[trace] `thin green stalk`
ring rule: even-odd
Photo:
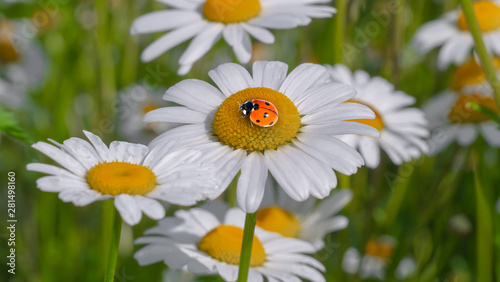
[[[250,264],[251,254],[253,242],[255,228],[256,222],[256,213],[247,213],[246,216],[244,230],[242,246],[241,251],[239,269],[238,278],[237,282],[245,282],[247,281]]]
[[[333,63],[335,64],[343,62],[343,52],[344,36],[346,20],[347,10],[347,0],[337,0],[336,4],[337,13],[334,18],[335,21],[334,30],[333,50],[334,54]]]
[[[493,228],[492,224],[493,220],[489,203],[478,170],[477,166],[481,164],[482,159],[482,155],[478,154],[479,158],[478,164],[474,168],[475,183],[476,203],[476,210],[477,232],[476,236],[477,244],[477,281],[487,282],[492,281],[493,267]]]
[[[489,82],[493,89],[494,94],[496,98],[497,105],[500,107],[500,85],[495,69],[493,65],[492,60],[488,53],[482,37],[482,33],[479,26],[473,7],[472,0],[461,0],[462,6],[469,29],[474,39],[476,51],[480,58],[482,67],[484,71],[487,76]]]
[[[114,278],[119,246],[120,240],[122,221],[120,214],[114,208],[114,213],[113,230],[111,236],[109,251],[108,262],[105,278],[104,282],[113,282]]]
[[[351,180],[351,176],[342,174],[338,174],[338,188],[353,188],[351,187],[352,185]]]
[[[386,180],[389,182],[393,182],[393,185],[391,185],[392,193],[386,206],[385,215],[386,213],[385,224],[387,228],[391,226],[395,219],[398,214],[403,202],[407,191],[409,186],[410,181],[414,173],[415,167],[414,163],[406,163],[399,167],[398,173],[395,179],[391,180],[388,174],[386,174]]]

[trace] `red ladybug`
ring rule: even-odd
[[[269,127],[274,125],[278,120],[278,112],[275,106],[270,102],[264,100],[254,99],[252,100],[248,100],[242,103],[239,108],[242,113],[244,117],[249,117],[252,123],[262,127]]]

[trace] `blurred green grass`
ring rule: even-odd
[[[201,60],[187,77],[176,76],[177,61],[186,44],[179,46],[151,63],[144,64],[139,61],[140,51],[160,35],[133,37],[127,32],[133,20],[144,13],[165,8],[162,4],[151,1],[82,1],[36,2],[24,4],[0,3],[0,13],[11,18],[32,18],[36,12],[47,13],[51,24],[40,30],[36,40],[45,52],[49,62],[43,85],[29,93],[30,100],[24,108],[13,112],[22,129],[35,141],[51,139],[61,141],[73,136],[83,137],[82,129],[98,133],[107,142],[125,137],[118,135],[117,101],[119,90],[136,83],[153,80],[156,89],[166,88],[186,78],[209,80],[207,72],[220,63],[220,54],[231,54],[227,45],[220,43]],[[425,157],[397,168],[385,158],[377,170],[362,169],[350,180],[355,197],[343,212],[350,220],[349,228],[327,236],[327,248],[316,255],[327,267],[327,281],[358,281],[356,277],[344,273],[341,268],[342,254],[351,245],[362,251],[367,241],[383,234],[392,235],[398,242],[395,255],[388,269],[388,281],[392,281],[397,262],[406,255],[413,255],[418,263],[418,274],[407,281],[476,281],[477,237],[476,205],[474,185],[474,168],[484,188],[484,200],[491,205],[500,196],[499,151],[486,146],[484,140],[480,139],[470,149],[452,145],[436,157]],[[16,172],[17,186],[16,192],[18,225],[16,241],[17,273],[14,277],[8,274],[2,262],[1,281],[98,281],[103,278],[112,221],[107,215],[111,205],[100,202],[83,207],[61,202],[55,194],[40,192],[35,185],[38,174],[25,171],[26,163],[48,160],[17,139],[2,134],[0,153],[0,174],[4,180],[9,171]],[[380,75],[394,82],[398,88],[417,98],[419,106],[447,86],[450,70],[442,73],[435,69],[436,50],[425,57],[419,57],[408,45],[416,29],[424,23],[457,6],[457,1],[383,0],[370,1],[352,0],[348,4],[344,63],[355,69],[363,69],[374,75]],[[262,51],[262,59],[285,61],[292,68],[303,62],[335,63],[333,19],[316,19],[309,26],[287,31],[274,31],[277,43],[272,46],[253,46]],[[144,230],[154,225],[155,221],[146,218],[135,227],[124,226],[117,269],[118,281],[161,281],[163,264],[140,267],[132,256],[137,247],[132,245],[132,240],[142,235]],[[494,259],[496,279],[500,279],[500,217],[491,213],[494,223]],[[472,223],[472,232],[460,235],[449,227],[449,219],[455,214],[464,214]],[[75,109],[82,106],[80,95],[89,95],[93,105],[86,114],[80,115]],[[366,30],[378,25],[379,29],[362,44],[355,44]],[[388,6],[395,3],[402,4],[402,11],[395,14],[387,13]],[[1,234],[0,254],[7,254],[4,229]],[[6,208],[1,208],[0,221],[6,222]],[[390,15],[387,24],[380,23],[381,15]],[[484,160],[475,168],[476,159]],[[6,201],[2,200],[0,206],[5,207]],[[216,281],[214,277],[204,281]]]

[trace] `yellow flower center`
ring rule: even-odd
[[[378,113],[377,111],[376,111],[371,107],[361,102],[354,100],[349,100],[345,102],[357,103],[362,104],[370,108],[375,114],[375,118],[373,119],[359,119],[351,120],[349,121],[353,121],[361,123],[372,127],[378,130],[378,131],[382,131],[384,128],[384,123],[381,117]]]
[[[145,114],[151,111],[155,110],[159,108],[159,106],[150,104],[146,105],[143,108],[143,114]]]
[[[137,195],[144,195],[153,190],[156,186],[156,175],[148,168],[140,165],[122,162],[104,162],[96,165],[89,170],[87,174],[87,181],[91,188],[105,195],[114,195],[114,196],[122,194]]]
[[[392,245],[388,244],[378,243],[374,241],[369,241],[366,246],[365,250],[366,254],[373,256],[379,257],[385,259],[391,258],[394,252],[394,248]]]
[[[477,60],[472,59],[472,60],[458,67],[453,74],[451,84],[452,89],[456,91],[460,91],[463,87],[480,83],[486,82],[487,78],[482,68],[476,61]],[[492,60],[495,70],[500,70],[500,60],[497,56]]]
[[[18,61],[19,57],[18,53],[15,49],[13,45],[12,36],[12,26],[9,22],[4,20],[0,20],[0,63],[6,64],[11,63]]]
[[[234,226],[224,225],[220,225],[205,235],[198,244],[198,248],[212,257],[228,264],[239,265],[241,248],[243,236],[243,229]],[[250,263],[250,266],[261,266],[266,260],[266,254],[263,246],[259,239],[254,236],[253,241]]]
[[[496,30],[500,28],[500,6],[490,1],[477,1],[473,3],[474,10],[479,24],[480,29],[485,32]],[[457,24],[460,29],[465,30],[469,30],[465,17],[463,10],[460,14]]]
[[[484,122],[490,120],[490,117],[487,115],[476,111],[467,106],[468,102],[473,102],[480,105],[488,108],[497,113],[500,113],[497,105],[495,101],[492,97],[487,97],[476,94],[471,95],[461,95],[457,100],[451,109],[448,116],[448,122],[457,124],[474,123],[479,123]]]
[[[298,132],[301,125],[300,115],[294,103],[287,97],[283,94],[269,88],[259,87],[244,89],[230,96],[221,104],[216,113],[213,122],[214,134],[218,137],[220,142],[236,149],[245,149],[250,152],[257,151],[264,151],[270,149],[276,149],[280,146],[290,143]],[[251,100],[253,99],[262,99],[270,102],[277,108],[279,115],[278,121],[272,127],[261,127],[253,124],[249,118],[243,117],[239,107],[242,101]]]
[[[299,221],[293,214],[278,207],[273,206],[259,210],[257,214],[257,221],[256,225],[260,227],[265,230],[278,233],[286,237],[297,237],[300,231],[301,226]]]
[[[239,22],[246,21],[257,16],[261,10],[260,0],[207,0],[203,7],[203,14],[205,18],[211,21],[226,23],[226,24]]]

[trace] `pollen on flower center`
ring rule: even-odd
[[[472,59],[472,60],[458,67],[453,74],[451,84],[452,89],[456,91],[460,91],[463,87],[476,84],[482,83],[487,81],[487,78],[482,68],[476,61],[477,60]],[[495,70],[500,70],[500,60],[497,56],[492,60]]]
[[[348,102],[353,103],[357,103],[362,104],[370,108],[375,114],[375,118],[373,119],[360,119],[350,120],[353,121],[358,122],[372,127],[378,130],[378,131],[382,131],[384,128],[384,124],[383,120],[377,111],[376,111],[371,107],[361,102],[354,100],[349,100],[345,102],[348,103]]]
[[[198,244],[198,248],[215,259],[222,261],[229,264],[238,265],[240,261],[240,255],[243,236],[243,229],[235,226],[224,225],[220,225],[205,235]],[[250,266],[261,266],[266,260],[266,254],[263,246],[259,239],[254,236],[253,241],[250,263]]]
[[[486,97],[478,94],[474,94],[472,95],[460,95],[460,96],[452,107],[448,115],[448,122],[457,124],[474,123],[479,123],[484,122],[490,120],[490,117],[487,115],[476,111],[472,109],[468,106],[468,102],[473,102],[480,105],[488,108],[497,113],[500,113],[500,112],[494,98],[490,97]]]
[[[213,123],[214,133],[219,139],[224,144],[237,149],[245,149],[250,152],[255,151],[264,151],[270,149],[276,149],[280,146],[290,143],[299,131],[301,124],[299,112],[293,102],[283,94],[270,88],[257,87],[242,90],[228,97],[220,106],[215,115]],[[260,99],[271,102],[276,108],[279,114],[279,119],[272,127],[261,127],[253,124],[249,118],[243,117],[239,107],[242,102],[247,100]]]
[[[104,162],[96,165],[89,170],[87,174],[87,181],[91,188],[105,195],[114,195],[114,196],[122,194],[139,195],[144,195],[153,190],[156,185],[156,175],[148,168],[140,165],[122,162]]]
[[[225,24],[245,21],[255,17],[260,13],[261,7],[259,0],[207,0],[203,7],[203,14],[205,18],[211,21],[221,22]]]
[[[301,227],[299,220],[295,216],[289,212],[282,209],[278,207],[273,206],[259,210],[257,213],[257,221],[256,225],[268,231],[279,233],[286,237],[297,237],[300,231]]]
[[[473,3],[474,10],[479,24],[480,29],[484,32],[500,29],[500,6],[491,1],[477,1]],[[460,14],[457,24],[459,28],[463,30],[469,30],[463,11]]]

